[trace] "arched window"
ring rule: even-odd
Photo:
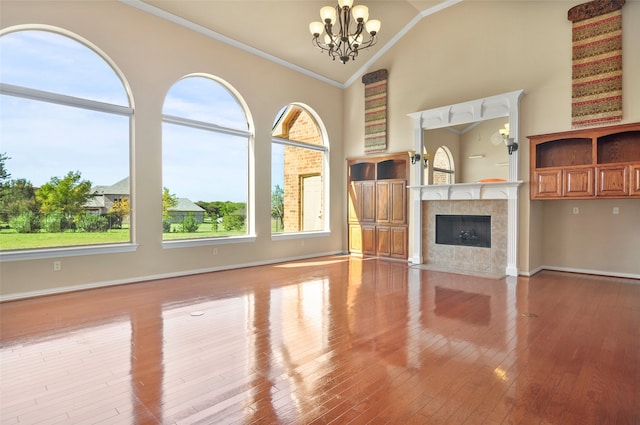
[[[323,231],[327,229],[325,216],[326,206],[325,190],[327,181],[326,165],[328,160],[328,149],[324,142],[322,131],[317,119],[307,108],[297,104],[292,104],[283,108],[276,118],[272,131],[272,204],[271,208],[272,224],[272,233],[288,233],[318,231]]]
[[[433,184],[437,185],[444,184],[455,184],[454,165],[451,153],[447,147],[441,146],[436,151],[433,160]]]
[[[131,241],[130,219],[130,138],[133,112],[124,80],[114,64],[92,44],[65,31],[50,27],[41,27],[34,29],[6,30],[0,33],[0,136],[2,140],[0,168],[0,221],[4,227],[0,234],[1,250],[48,248],[61,246],[111,244]]]
[[[251,134],[244,103],[231,87],[214,77],[206,75],[190,75],[173,84],[166,97],[163,112],[163,239],[195,239],[244,235],[248,233],[249,169],[249,153]]]

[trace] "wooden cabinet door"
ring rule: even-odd
[[[405,180],[397,180],[390,183],[390,197],[391,203],[389,211],[390,217],[390,223],[395,224],[406,224],[406,192],[407,192]]]
[[[384,223],[386,224],[390,222],[390,181],[376,181],[376,223]]]
[[[359,182],[362,186],[362,206],[360,222],[375,222],[376,218],[376,212],[375,181],[363,181]]]
[[[362,230],[360,225],[356,224],[349,224],[349,253],[362,254],[363,250],[362,249]]]
[[[378,225],[376,228],[376,236],[377,250],[376,254],[379,256],[383,256],[387,257],[391,255],[391,228],[388,226],[382,226]]]
[[[594,167],[582,167],[580,168],[567,168],[563,169],[563,192],[565,197],[581,197],[594,196]]]
[[[562,169],[557,169],[555,170],[538,170],[534,171],[531,184],[532,194],[532,199],[539,198],[554,198],[562,196]]]
[[[390,250],[390,256],[395,258],[406,259],[408,258],[408,247],[407,226],[397,226],[391,227]]]
[[[376,226],[372,225],[349,224],[349,249],[350,253],[358,254],[375,255],[376,253]]]
[[[631,170],[630,195],[633,196],[640,196],[640,164],[636,164],[631,166]]]
[[[616,165],[614,166],[599,166],[597,169],[597,195],[603,197],[610,196],[614,196],[616,197],[629,195],[629,175],[630,171],[628,166],[624,165]]]
[[[376,255],[376,225],[361,225],[362,249],[362,253],[368,255]]]
[[[349,186],[348,201],[348,220],[351,224],[351,222],[359,222],[362,212],[362,186],[361,182],[351,182]]]

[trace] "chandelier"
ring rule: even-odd
[[[359,51],[373,46],[377,40],[376,36],[382,24],[379,20],[368,20],[369,14],[368,7],[363,5],[352,6],[354,0],[338,0],[338,6],[325,6],[320,9],[320,15],[323,22],[313,22],[308,26],[313,38],[312,43],[321,50],[326,52],[334,61],[337,57],[344,65],[350,59],[354,60],[358,55]],[[364,33],[368,34],[367,41],[364,40]],[[320,38],[324,31],[324,38]]]

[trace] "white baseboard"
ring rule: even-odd
[[[608,277],[613,277],[633,279],[639,280],[638,282],[640,285],[640,274],[628,273],[624,273],[609,271],[586,269],[563,267],[543,265],[527,272],[521,271],[519,275],[527,276],[529,277],[543,270],[566,272],[583,274],[603,276]]]
[[[267,260],[248,263],[242,263],[201,269],[189,270],[172,273],[134,277],[130,278],[108,281],[94,282],[85,284],[33,291],[16,293],[0,296],[0,302],[51,295],[82,290],[121,285],[147,281],[155,280],[212,272],[279,263],[333,255],[345,255],[349,253],[343,251],[331,252]]]

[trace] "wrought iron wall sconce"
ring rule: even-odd
[[[417,154],[414,150],[410,150],[409,152],[408,150],[408,155],[411,161],[411,164],[414,165],[420,162],[421,158],[422,158],[423,167],[426,168],[428,167],[429,159],[428,155],[426,152],[422,155],[418,153]]]
[[[511,155],[513,152],[518,150],[518,143],[514,141],[516,140],[514,138],[510,138],[509,135],[509,123],[505,124],[504,128],[500,129],[499,132],[503,139],[506,146],[507,146],[508,150],[508,154]]]

